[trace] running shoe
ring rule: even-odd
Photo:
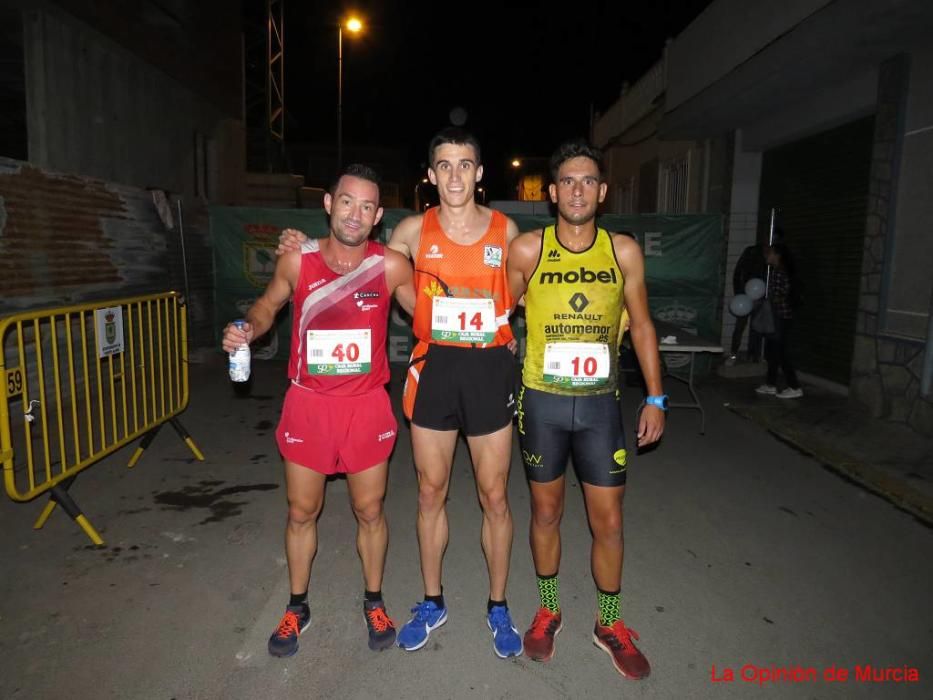
[[[523,643],[525,655],[535,661],[546,662],[552,658],[555,652],[555,638],[562,628],[562,617],[560,612],[555,613],[544,607],[540,607],[537,612],[528,630],[525,634]]]
[[[777,395],[777,390],[775,386],[767,384],[763,384],[756,388],[755,392],[762,395]]]
[[[487,615],[487,624],[493,635],[493,645],[494,651],[499,658],[507,658],[521,655],[523,650],[522,639],[513,624],[507,606],[492,606]]]
[[[387,615],[384,602],[380,601],[372,602],[364,600],[364,614],[368,629],[368,645],[371,650],[381,651],[389,647],[396,641],[396,630],[393,622]]]
[[[398,634],[397,641],[398,646],[407,651],[415,651],[422,648],[427,642],[431,632],[447,622],[447,607],[441,608],[431,601],[418,602],[411,610],[413,616],[401,629]]]
[[[788,387],[776,394],[776,397],[780,399],[794,399],[803,397],[803,391],[799,388],[794,388]]]
[[[646,678],[650,672],[650,666],[646,658],[634,644],[633,639],[639,639],[638,634],[625,626],[624,622],[620,619],[610,626],[602,626],[597,622],[594,630],[593,639],[594,644],[609,654],[617,671],[625,678],[636,680]]]
[[[268,650],[270,655],[278,657],[288,657],[294,655],[297,651],[299,646],[298,637],[310,625],[311,619],[309,607],[305,605],[298,605],[294,606],[287,606],[286,612],[268,641]]]

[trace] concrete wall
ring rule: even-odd
[[[666,109],[671,111],[738,66],[824,6],[830,4],[830,0],[786,0],[780,3],[769,0],[716,0],[669,45],[669,66],[677,66],[676,70],[669,70],[667,78]]]
[[[876,65],[866,69],[837,84],[828,85],[803,99],[787,104],[762,119],[743,127],[745,149],[763,151],[777,146],[799,140],[869,115],[874,112],[877,94],[878,73]]]
[[[910,58],[906,106],[903,122],[903,140],[898,171],[894,226],[894,236],[889,247],[890,267],[886,275],[881,323],[883,332],[921,340],[926,340],[930,309],[929,302],[933,285],[933,238],[929,226],[933,218],[933,139],[933,49],[913,53]]]
[[[755,151],[746,151],[744,147],[743,131],[737,130],[735,134],[731,194],[727,221],[728,231],[726,254],[724,270],[725,277],[723,307],[722,346],[729,349],[736,319],[729,311],[729,305],[733,297],[732,276],[737,261],[743,250],[756,242],[759,196],[762,162],[762,153]],[[744,351],[747,346],[748,332],[746,331],[739,351]]]
[[[96,30],[55,7],[47,6],[23,11],[29,161],[44,169],[75,173],[138,187],[156,187],[187,196],[215,196],[224,203],[233,203],[242,188],[244,153],[242,130],[237,120],[208,100]],[[233,55],[229,70],[240,71]]]

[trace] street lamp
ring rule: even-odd
[[[516,158],[511,161],[511,166],[514,168],[520,168],[521,166],[521,162],[520,160]]]
[[[338,123],[337,146],[337,159],[338,173],[342,168],[343,153],[342,136],[342,63],[343,59],[342,54],[342,37],[344,28],[352,34],[357,34],[362,31],[363,27],[362,21],[356,17],[350,17],[345,22],[338,25]]]

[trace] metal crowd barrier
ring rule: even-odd
[[[169,292],[20,313],[0,319],[0,384],[3,388],[0,404],[0,455],[6,492],[13,501],[27,502],[49,493],[49,500],[33,527],[41,529],[58,503],[96,545],[104,542],[68,492],[79,472],[138,438],[143,438],[127,464],[132,468],[164,424],[168,421],[199,461],[205,458],[177,418],[189,403],[186,308],[180,293]]]

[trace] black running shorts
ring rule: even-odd
[[[466,436],[478,436],[498,431],[511,423],[515,410],[516,359],[508,347],[477,348],[446,346],[430,344],[420,371],[411,419],[415,426],[437,430],[462,430]]]
[[[518,398],[518,427],[521,452],[528,480],[544,483],[550,482],[564,475],[567,466],[568,458],[572,457],[578,479],[584,483],[600,486],[623,486],[626,481],[626,463],[627,459],[618,392],[588,396],[568,396],[539,391],[521,386]]]

